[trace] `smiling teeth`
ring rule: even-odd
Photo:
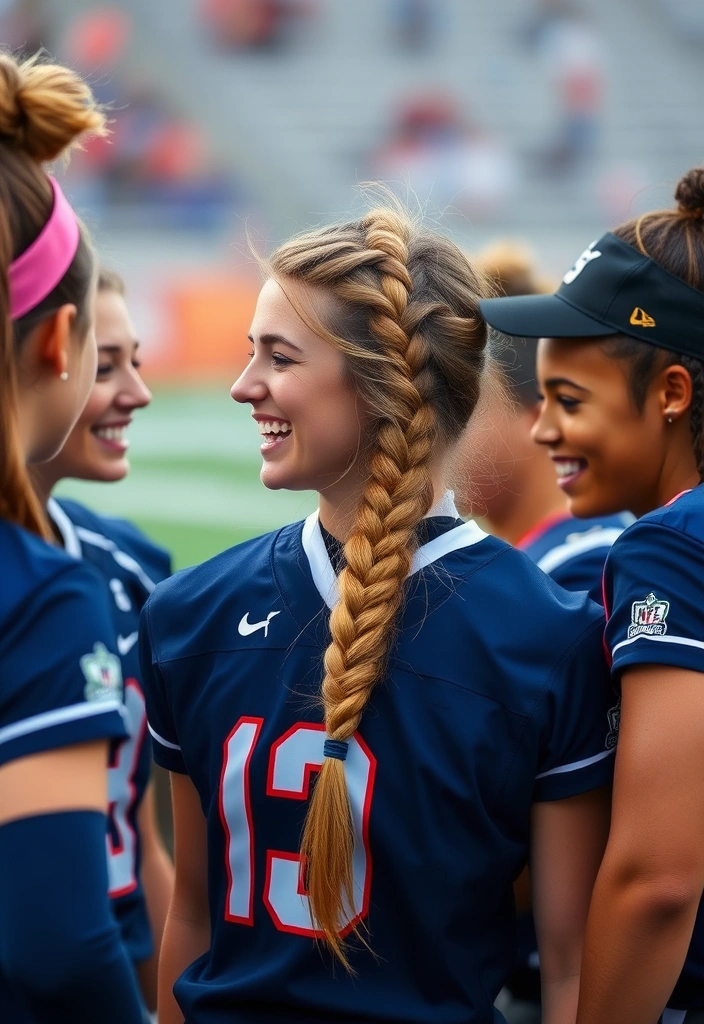
[[[558,478],[564,478],[578,473],[582,468],[582,463],[576,460],[574,461],[564,461],[555,463],[555,467]]]
[[[97,435],[107,440],[112,441],[120,442],[124,441],[124,427],[120,427],[118,428],[99,428],[95,431]]]
[[[258,428],[260,435],[275,434],[287,434],[291,432],[291,426],[289,423],[285,423],[278,421],[266,422],[258,422]]]

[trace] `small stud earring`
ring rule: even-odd
[[[667,418],[667,422],[668,424],[672,424],[673,423],[673,419],[671,415],[668,415]]]
[[[63,371],[60,375],[60,380],[64,381],[68,380],[69,375],[67,371]]]

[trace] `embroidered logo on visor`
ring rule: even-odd
[[[563,283],[570,284],[577,278],[590,261],[594,260],[602,255],[601,251],[594,249],[598,242],[595,240],[579,257],[572,268],[563,276]]]
[[[629,321],[631,325],[646,328],[651,328],[656,326],[656,321],[640,307],[635,307],[630,316]]]

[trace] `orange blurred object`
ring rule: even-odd
[[[261,284],[255,277],[235,277],[229,269],[218,272],[209,271],[207,275],[175,279],[166,284],[160,296],[161,314],[161,329],[154,345],[144,346],[144,364],[150,378],[171,381],[235,380],[246,364],[250,345],[247,337]]]

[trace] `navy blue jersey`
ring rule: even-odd
[[[609,548],[624,529],[634,521],[633,515],[628,513],[576,520],[566,512],[546,518],[517,543],[517,547],[526,552],[540,568],[562,586],[571,591],[586,590],[595,601],[602,602],[602,577],[604,564]]]
[[[605,566],[604,587],[607,615],[606,643],[613,659],[612,673],[617,677],[629,666],[656,664],[673,666],[704,673],[704,608],[702,604],[702,579],[704,575],[704,485],[681,495],[668,505],[644,516],[626,530],[611,549]],[[670,1003],[675,1009],[704,1008],[704,909],[702,905],[699,912],[686,964]]]
[[[23,757],[97,739],[122,740],[127,734],[123,716],[121,664],[115,653],[114,636],[104,584],[91,567],[81,565],[61,551],[19,527],[0,519],[0,766]],[[0,1020],[25,1019],[0,976]]]
[[[313,937],[298,851],[311,779],[322,763],[325,732],[319,709],[323,653],[330,639],[328,620],[338,584],[315,516],[237,547],[158,586],[144,610],[140,640],[149,721],[157,763],[191,777],[200,797],[208,828],[211,949],[185,971],[174,987],[188,1024],[418,1022],[441,1024],[498,1021],[492,1006],[514,960],[512,882],[527,860],[530,803],[564,798],[610,782],[613,757],[608,713],[613,697],[602,649],[603,612],[585,596],[568,594],[540,572],[526,556],[467,522],[424,544],[414,556],[404,609],[384,683],[376,688],[344,762],[356,833],[354,921],[364,921],[374,956],[351,939],[354,978],[334,967]]]
[[[157,582],[171,574],[169,555],[150,541],[133,525],[122,520],[100,516],[74,501],[51,499],[47,509],[63,540],[65,551],[75,558],[83,559],[98,569],[108,588],[114,642],[120,657],[125,689],[124,700],[130,736],[116,753],[109,770],[109,830],[107,841],[110,894],[124,942],[133,961],[138,962],[152,955],[152,939],[140,874],[141,852],[137,815],[149,778],[152,757],[138,657],[137,638],[140,611]]]

